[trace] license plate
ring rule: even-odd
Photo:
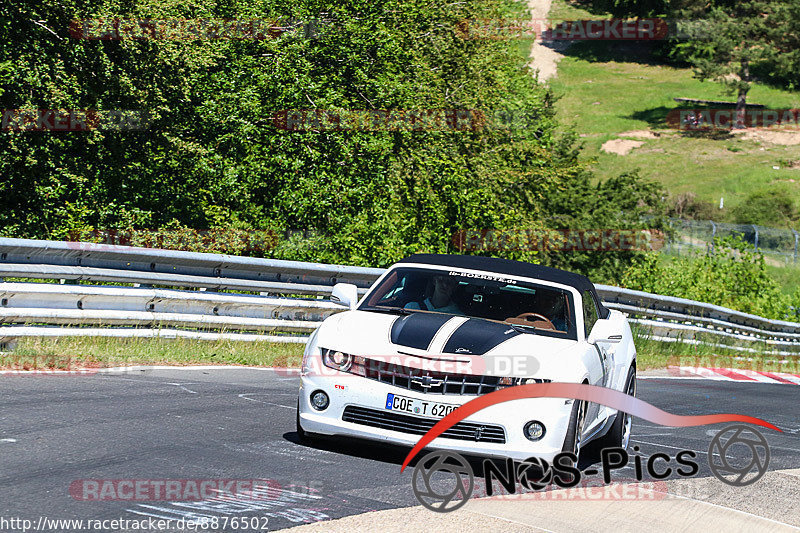
[[[437,402],[425,401],[413,398],[398,395],[388,392],[385,407],[387,410],[429,417],[442,418],[460,406],[459,405],[447,404]]]

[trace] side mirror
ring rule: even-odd
[[[333,288],[330,300],[333,303],[347,307],[351,310],[355,309],[358,299],[357,287],[353,284],[345,283],[337,283]]]
[[[610,321],[599,319],[592,328],[587,340],[590,344],[605,343],[615,344],[621,342],[622,338],[622,334],[613,334],[609,331]]]

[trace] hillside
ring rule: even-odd
[[[753,192],[776,188],[796,201],[800,196],[800,130],[750,129],[736,134],[702,135],[670,129],[665,120],[668,112],[682,107],[672,99],[678,97],[730,101],[734,100],[717,83],[695,80],[691,69],[666,65],[656,59],[649,45],[619,42],[577,42],[563,50],[556,77],[549,82],[560,99],[557,106],[562,123],[573,126],[583,142],[582,159],[590,163],[597,179],[605,179],[635,169],[644,177],[656,180],[667,190],[672,202],[682,193],[695,193],[697,199],[715,205],[715,210],[706,209],[716,220],[731,220],[731,211]],[[756,84],[749,94],[748,101],[776,109],[800,108],[800,94]],[[575,7],[576,3],[556,0],[550,13],[553,19],[595,19],[603,17]],[[724,197],[724,210],[717,207]]]

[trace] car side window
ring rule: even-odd
[[[586,337],[587,335],[587,338],[592,328],[599,318],[599,314],[597,308],[593,295],[588,291],[584,291],[582,295],[583,311]]]

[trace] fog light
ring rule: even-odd
[[[524,427],[523,431],[526,438],[531,441],[535,441],[540,440],[544,436],[545,432],[545,428],[543,424],[537,421],[529,421]]]
[[[311,394],[311,402],[312,406],[317,410],[321,411],[326,409],[329,404],[329,398],[327,394],[321,390],[317,390]]]

